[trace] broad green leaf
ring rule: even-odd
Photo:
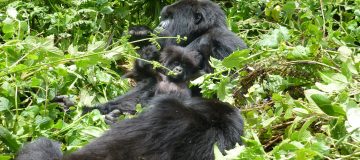
[[[342,83],[331,83],[326,85],[318,82],[315,83],[316,87],[317,87],[322,91],[327,92],[325,93],[330,93],[337,92],[337,93],[345,89],[346,88],[346,84]]]
[[[223,155],[216,144],[215,144],[213,148],[214,148],[214,150],[215,160],[226,160],[225,156]]]
[[[111,75],[110,75],[105,72],[98,70],[96,72],[96,78],[101,82],[106,83],[110,83],[111,79]]]
[[[101,11],[101,12],[105,14],[109,14],[113,12],[114,11],[110,6],[106,6],[102,8]]]
[[[37,115],[35,119],[35,123],[38,127],[39,125],[41,129],[46,129],[50,128],[53,124],[53,119],[49,117],[45,117],[38,115],[38,117]]]
[[[282,10],[284,11],[287,16],[291,16],[294,12],[296,8],[295,2],[293,1],[289,1],[284,5]]]
[[[222,61],[222,63],[225,67],[230,68],[237,67],[239,68],[245,65],[246,60],[248,60],[248,55],[249,57],[250,50],[246,49],[245,50],[237,51],[231,54]]]
[[[309,55],[310,51],[309,48],[301,46],[296,46],[293,51],[288,54],[287,57],[289,59],[296,60],[303,59],[307,59]]]
[[[352,101],[350,101],[347,106],[346,114],[347,116],[347,120],[349,124],[351,127],[350,132],[355,129],[360,128],[360,107],[356,102]]]
[[[235,146],[235,148],[228,150],[224,151],[226,152],[226,154],[225,158],[228,160],[234,159],[238,159],[240,154],[245,150],[245,146],[242,145],[241,147],[238,143]]]
[[[289,31],[286,27],[284,27],[280,26],[279,29],[277,29],[273,30],[270,34],[264,35],[261,40],[260,40],[258,44],[261,46],[265,47],[276,48],[277,48],[279,44],[281,41],[285,41],[289,39],[290,38]]]
[[[204,75],[202,76],[201,76],[192,81],[191,80],[191,84],[194,86],[196,85],[200,85],[204,82],[205,78],[205,75]]]
[[[345,115],[345,111],[344,110],[342,107],[336,105],[332,105],[331,101],[327,96],[319,94],[314,94],[310,96],[316,104],[322,111],[328,115],[333,116],[343,116]]]
[[[226,96],[227,92],[226,91],[226,86],[229,82],[231,80],[227,77],[225,77],[222,79],[221,80],[218,85],[217,91],[217,95],[220,100],[224,100]]]
[[[11,156],[5,155],[0,155],[0,160],[10,160],[14,157]]]
[[[276,117],[272,117],[268,119],[267,119],[262,122],[262,126],[265,128],[269,127],[270,124],[278,118]]]
[[[352,50],[346,46],[342,46],[338,48],[338,52],[344,57],[347,58],[351,56],[352,54]]]
[[[10,33],[10,34],[15,32],[15,27],[13,23],[3,23],[2,29],[3,33]]]
[[[300,116],[307,117],[305,116],[309,115],[309,111],[305,109],[301,108],[294,108],[292,109],[293,113],[294,113]]]
[[[115,60],[119,59],[120,55],[123,54],[127,54],[123,52],[125,52],[125,51],[124,47],[120,46],[116,47],[114,47],[114,48],[110,50],[105,52],[104,57],[108,59],[115,59]]]
[[[7,110],[11,109],[10,108],[10,104],[9,100],[3,97],[0,97],[0,112]]]
[[[16,138],[10,131],[5,128],[1,126],[0,127],[0,139],[2,142],[3,143],[12,150],[16,152],[19,149],[20,145],[16,140]]]
[[[104,41],[97,41],[88,45],[88,51],[95,51],[93,52],[97,51],[101,51],[100,50],[104,49],[104,48],[106,44]]]
[[[93,137],[100,137],[104,132],[104,130],[98,127],[90,126],[87,127],[81,130],[81,133],[84,135],[89,135]]]

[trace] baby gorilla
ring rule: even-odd
[[[199,59],[201,59],[201,54],[195,51],[189,51],[183,47],[175,46],[170,47],[166,47],[163,51],[160,57],[160,62],[175,74],[168,74],[167,70],[163,69],[158,72],[158,83],[157,83],[155,95],[167,94],[171,94],[179,96],[191,97],[191,92],[188,87],[189,81],[199,76],[199,69],[200,69],[198,64],[200,63]]]
[[[158,96],[151,101],[151,106],[137,117],[119,122],[103,135],[79,150],[63,157],[64,160],[138,160],[180,160],[191,159],[195,160],[214,159],[214,154],[213,147],[215,143],[224,154],[224,149],[230,149],[237,143],[241,143],[241,137],[243,133],[243,122],[238,110],[230,105],[216,100],[209,100],[198,98],[180,98],[170,94],[166,95]],[[41,153],[33,156],[31,152],[26,152],[23,156],[24,152],[20,152],[17,160],[28,160],[24,157],[33,157],[37,156],[42,157]],[[30,144],[34,151],[44,147],[35,141],[36,145]],[[48,150],[43,150],[43,155],[48,155]],[[26,146],[23,148],[30,148]]]
[[[164,92],[169,93],[179,92],[179,93],[188,97],[190,96],[190,91],[187,86],[189,80],[198,75],[199,69],[199,58],[197,58],[202,56],[198,52],[189,50],[178,46],[168,46],[162,51],[160,57],[160,63],[177,74],[174,75],[164,76],[168,73],[163,69],[157,70],[153,69],[151,64],[146,62],[139,62],[140,60],[136,61],[134,69],[127,74],[128,77],[142,77],[142,80],[138,81],[137,85],[131,90],[125,94],[109,102],[90,108],[85,108],[83,112],[87,112],[93,109],[98,109],[103,114],[108,114],[107,118],[115,117],[119,114],[124,113],[135,113],[135,108],[136,104],[141,104],[142,106],[146,106],[151,98]],[[139,55],[142,57],[147,56],[154,57],[156,52],[151,52],[151,48],[149,52],[143,52],[151,55]],[[116,114],[112,113],[116,112]]]

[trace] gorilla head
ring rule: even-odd
[[[208,0],[182,0],[171,5],[164,7],[161,12],[161,21],[159,25],[156,30],[160,31],[160,35],[172,36],[176,36],[178,35],[182,36],[186,36],[188,39],[185,45],[186,45],[196,38],[203,34],[213,27],[227,28],[226,21],[226,17],[224,13],[218,5]],[[174,42],[174,40],[170,40]]]
[[[161,53],[160,58],[160,62],[166,67],[171,70],[176,74],[174,75],[168,75],[167,77],[169,81],[176,82],[186,82],[197,76],[197,72],[199,71],[199,62],[200,64],[202,58],[201,54],[196,51],[192,51],[185,49],[187,48],[176,46],[168,46],[170,47],[165,47]]]
[[[180,97],[191,97],[191,92],[188,86],[188,82],[192,79],[198,76],[200,72],[199,64],[202,58],[201,54],[196,51],[190,51],[184,47],[176,46],[168,46],[163,49],[160,56],[160,61],[162,65],[163,65],[175,73],[175,75],[167,74],[167,70],[160,70],[158,73],[158,81],[156,86],[155,95],[167,94],[171,94]]]

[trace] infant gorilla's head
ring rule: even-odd
[[[168,75],[167,77],[169,81],[176,82],[186,82],[197,76],[198,76],[199,68],[199,64],[201,63],[202,57],[200,53],[196,51],[190,51],[183,47],[177,46],[167,46],[169,47],[165,47],[161,53],[160,58],[160,62],[166,67],[174,72],[176,74],[170,74],[170,75],[165,71],[167,70],[162,70],[161,72]]]

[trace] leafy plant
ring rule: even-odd
[[[217,1],[226,12],[230,29],[244,39],[250,49],[235,52],[222,61],[211,59],[211,64],[214,69],[214,73],[204,75],[193,81],[192,85],[199,86],[204,97],[212,98],[216,97],[240,108],[245,122],[244,146],[237,146],[225,156],[215,149],[216,159],[358,159],[360,155],[360,134],[359,127],[360,107],[360,0],[329,1],[323,0],[263,1],[230,0],[232,1]],[[64,152],[70,152],[79,148],[92,139],[101,135],[108,127],[104,122],[103,116],[97,111],[81,116],[81,107],[104,102],[126,92],[133,83],[120,77],[131,66],[132,62],[137,56],[123,31],[130,25],[143,24],[153,27],[158,23],[160,10],[165,5],[174,1],[77,0],[73,1],[4,1],[0,4],[0,151],[0,159],[12,159],[23,143],[45,136],[62,142]],[[65,95],[77,103],[74,107],[66,108],[51,101],[56,95]],[[127,115],[121,118],[132,117]]]

